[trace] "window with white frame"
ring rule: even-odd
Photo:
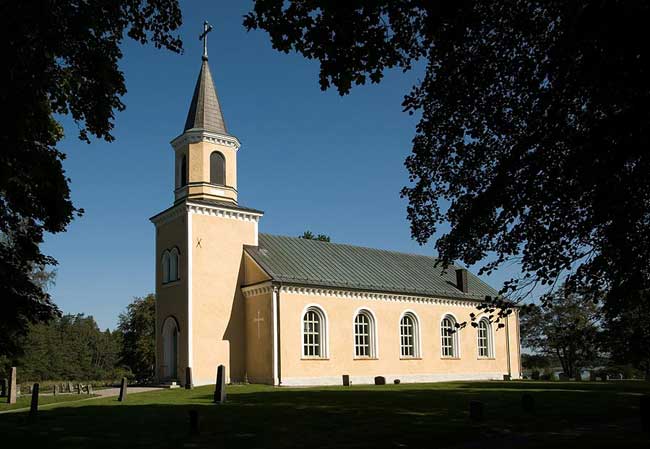
[[[441,349],[443,357],[449,357],[453,358],[458,357],[458,334],[456,326],[456,320],[452,316],[448,315],[441,320]]]
[[[479,357],[490,358],[488,357],[493,357],[492,345],[491,330],[491,326],[488,319],[484,318],[479,321],[477,329],[478,353]]]
[[[375,330],[374,319],[371,313],[365,310],[361,310],[355,317],[354,324],[354,341],[355,357],[360,358],[371,358],[376,357]]]
[[[163,251],[161,262],[162,266],[162,283],[168,283],[170,280],[170,254],[168,250],[164,250],[166,251]]]
[[[326,349],[325,345],[326,337],[325,333],[326,329],[325,317],[321,310],[315,307],[310,307],[305,313],[303,317],[303,357],[320,358],[326,357]]]
[[[403,358],[419,357],[418,334],[418,325],[417,318],[411,313],[405,313],[400,321],[400,356]]]

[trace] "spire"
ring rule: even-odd
[[[208,63],[207,46],[207,34],[212,30],[212,26],[206,21],[203,26],[203,31],[199,38],[203,43],[203,50],[201,70],[196,84],[192,100],[186,121],[184,131],[195,128],[223,134],[227,134],[227,130]]]

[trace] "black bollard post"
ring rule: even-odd
[[[127,394],[127,388],[128,386],[126,377],[123,377],[121,383],[120,391],[118,399],[118,401],[122,402],[125,401]]]
[[[33,385],[32,392],[31,402],[29,414],[29,419],[33,421],[37,418],[38,407],[39,393],[39,383],[36,383]]]
[[[193,389],[192,372],[192,368],[190,367],[186,367],[185,387],[185,389],[189,390]]]
[[[225,380],[225,365],[219,365],[217,369],[217,376],[214,395],[214,402],[218,404],[222,404],[226,401]]]
[[[524,412],[529,413],[533,413],[535,409],[535,405],[534,398],[531,394],[525,393],[527,394],[523,394],[522,399],[522,408]]]
[[[197,410],[189,410],[189,419],[190,431],[190,435],[194,436],[199,434],[200,433],[199,428],[199,415]]]
[[[346,374],[342,375],[342,382],[343,386],[349,387],[350,385],[350,376]]]
[[[646,394],[640,397],[640,411],[641,425],[644,432],[650,432],[650,395]]]
[[[479,422],[483,420],[484,416],[484,404],[477,400],[472,400],[469,404],[469,409],[470,419],[475,422]]]

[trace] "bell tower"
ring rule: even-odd
[[[187,199],[215,201],[237,205],[237,152],[240,146],[239,140],[228,132],[208,62],[207,49],[207,33],[213,28],[206,22],[201,37],[204,41],[204,50],[201,67],[194,90],[183,133],[170,143],[175,151],[175,202],[180,202]]]
[[[175,184],[173,205],[151,218],[156,228],[156,376],[162,382],[201,385],[214,383],[217,365],[225,365],[227,381],[246,379],[245,305],[240,286],[243,275],[243,255],[244,245],[258,245],[258,223],[264,212],[238,205],[236,160],[240,141],[228,132],[209,66],[206,45],[207,34],[212,28],[205,22],[200,37],[205,43],[199,76],[196,82],[182,134],[173,139]]]

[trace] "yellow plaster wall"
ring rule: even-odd
[[[160,379],[163,362],[163,352],[162,329],[165,319],[170,316],[175,317],[180,328],[178,338],[178,359],[177,372],[181,383],[185,383],[185,368],[188,364],[188,315],[187,292],[187,216],[183,214],[172,221],[156,226],[156,247],[155,252],[156,290],[156,374]],[[169,249],[176,247],[180,250],[179,265],[179,281],[162,285],[162,254],[165,249]]]
[[[404,376],[401,381],[416,381],[481,378],[501,378],[508,373],[508,363],[506,355],[506,331],[493,324],[494,359],[482,359],[478,357],[476,329],[469,325],[459,331],[460,355],[459,359],[446,359],[441,356],[440,321],[445,314],[452,313],[459,322],[470,321],[470,313],[478,311],[472,307],[439,305],[411,302],[352,299],[295,294],[282,291],[280,295],[279,306],[281,325],[280,337],[281,384],[339,383],[342,374],[368,378],[381,375],[390,380]],[[328,318],[329,357],[325,359],[303,359],[301,332],[303,310],[309,305],[319,305],[325,312]],[[378,358],[371,360],[354,358],[353,320],[358,308],[366,308],[375,315],[378,343]],[[408,310],[413,311],[419,318],[421,359],[400,359],[399,323],[402,313]],[[512,315],[509,320],[511,355],[511,371],[514,378],[519,376],[518,331],[516,317]],[[321,380],[310,383],[309,378]]]
[[[193,372],[196,385],[214,383],[216,374],[216,367],[220,364],[224,364],[229,382],[243,380],[246,369],[245,306],[240,287],[243,280],[243,245],[255,243],[256,226],[255,222],[206,215],[192,214],[192,290]]]
[[[248,254],[244,251],[244,262],[245,274],[243,286],[251,285],[270,280],[270,278]]]
[[[273,384],[272,355],[273,348],[272,345],[273,341],[272,324],[272,294],[271,292],[245,298],[246,304],[246,331],[247,335],[246,339],[247,343],[246,360],[248,380],[253,383],[258,383]]]

